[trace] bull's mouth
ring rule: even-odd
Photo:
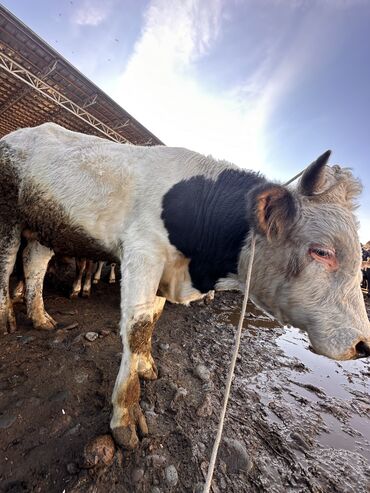
[[[310,351],[316,355],[320,356],[325,357],[334,361],[346,361],[353,360],[366,357],[366,355],[358,355],[355,347],[342,354],[334,356],[326,354],[322,352],[317,351],[312,345],[309,345],[308,348]]]

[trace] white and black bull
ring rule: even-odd
[[[151,353],[152,331],[166,300],[186,304],[202,297],[212,289],[243,288],[248,260],[251,228],[256,231],[256,253],[252,272],[251,299],[284,323],[290,323],[307,331],[315,352],[337,359],[347,359],[369,355],[370,328],[359,283],[361,255],[353,202],[361,187],[348,170],[325,166],[330,153],[326,153],[307,169],[295,190],[268,181],[260,175],[181,148],[132,146],[118,144],[99,138],[72,132],[49,122],[36,128],[18,130],[2,139],[0,151],[1,178],[0,183],[0,309],[2,330],[14,327],[15,321],[9,295],[8,285],[23,228],[36,235],[42,247],[35,250],[27,268],[29,277],[34,286],[42,278],[52,249],[56,252],[79,257],[100,258],[110,256],[121,261],[121,333],[124,351],[112,398],[113,408],[111,427],[116,440],[125,447],[132,448],[138,444],[137,427],[145,434],[147,426],[139,405],[140,395],[139,377],[155,379],[158,374]]]

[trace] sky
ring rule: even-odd
[[[370,237],[370,0],[57,0],[2,0],[5,6],[166,144],[184,147],[233,162],[241,167],[260,171],[269,178],[284,182],[301,170],[327,149],[332,149],[331,163],[351,167],[354,174],[363,181],[364,190],[359,202],[360,240],[365,243]]]

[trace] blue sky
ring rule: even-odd
[[[269,177],[283,181],[295,174],[328,148],[334,150],[331,162],[351,167],[364,184],[364,191],[360,201],[361,241],[370,241],[370,0],[104,0],[29,0],[3,0],[3,4],[168,145],[179,145],[234,162],[240,166],[260,170]]]

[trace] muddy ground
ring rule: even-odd
[[[90,299],[69,300],[61,290],[51,286],[46,289],[46,307],[51,314],[66,326],[78,321],[78,326],[46,333],[33,330],[25,317],[23,306],[17,306],[19,332],[9,335],[1,334],[0,387],[0,492],[94,493],[149,492],[201,492],[215,434],[241,298],[237,293],[218,294],[212,304],[197,303],[190,308],[168,304],[157,326],[154,339],[154,354],[159,370],[158,381],[142,383],[142,404],[150,429],[150,435],[143,439],[137,452],[116,451],[111,466],[83,468],[83,448],[92,438],[109,433],[110,399],[121,356],[121,348],[117,328],[119,317],[119,287],[102,282],[94,291]],[[309,351],[307,338],[297,330],[282,328],[249,305],[224,433],[224,437],[213,485],[213,492],[345,492],[362,493],[370,490],[370,432],[369,361],[334,362]],[[100,336],[91,343],[84,337],[87,331],[97,332]]]

